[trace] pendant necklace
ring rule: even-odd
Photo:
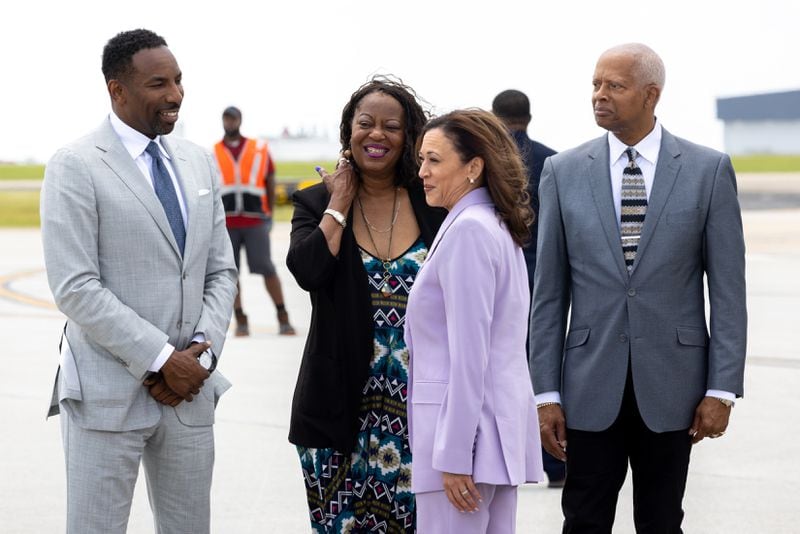
[[[389,297],[392,293],[392,289],[389,283],[391,276],[390,270],[391,264],[391,250],[393,234],[393,229],[399,213],[398,188],[395,188],[393,214],[390,226],[384,230],[377,229],[369,222],[364,211],[363,205],[360,199],[360,195],[356,197],[359,207],[368,235],[376,254],[380,254],[372,233],[372,229],[377,233],[389,233],[389,240],[387,252],[385,257],[382,261],[383,273],[383,279],[380,288],[381,294],[385,297]]]

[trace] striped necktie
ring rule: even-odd
[[[161,157],[160,151],[158,146],[155,142],[151,141],[145,150],[151,157],[152,161],[151,171],[153,176],[153,180],[155,192],[164,209],[168,221],[182,256],[183,255],[185,244],[186,233],[177,193],[174,186],[168,171]]]
[[[621,193],[621,240],[626,267],[629,273],[633,267],[647,209],[647,195],[642,171],[636,163],[637,151],[629,146],[625,151],[629,162],[623,171]]]

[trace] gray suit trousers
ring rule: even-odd
[[[67,534],[122,534],[126,532],[134,489],[141,460],[145,471],[149,498],[157,534],[207,534],[210,530],[210,491],[214,458],[213,426],[187,426],[180,422],[173,408],[161,405],[162,416],[154,426],[130,431],[114,432],[85,429],[74,423],[68,403],[62,402],[61,421],[67,476]]]

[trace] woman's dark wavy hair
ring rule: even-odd
[[[515,243],[522,246],[530,240],[530,226],[534,219],[534,214],[530,207],[530,201],[527,189],[527,173],[519,154],[518,147],[506,128],[492,113],[479,109],[456,110],[432,119],[425,126],[419,144],[426,132],[439,128],[453,144],[463,164],[478,156],[485,162],[482,176],[499,216],[506,224]]]
[[[416,154],[416,143],[429,116],[418,101],[418,97],[413,89],[406,85],[399,79],[383,75],[376,75],[369,81],[357,89],[343,109],[340,127],[340,139],[342,151],[351,150],[350,143],[352,132],[352,124],[356,109],[363,98],[375,92],[381,92],[390,96],[397,100],[404,110],[404,144],[402,154],[398,161],[395,177],[395,185],[407,187],[418,179],[419,164]],[[354,161],[355,172],[360,173]]]

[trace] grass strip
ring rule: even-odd
[[[0,191],[0,227],[37,227],[40,225],[39,214],[39,191]]]
[[[737,173],[745,173],[749,172],[758,173],[783,172],[800,172],[800,155],[750,155],[746,156],[736,156],[732,157],[732,161],[734,168]]]

